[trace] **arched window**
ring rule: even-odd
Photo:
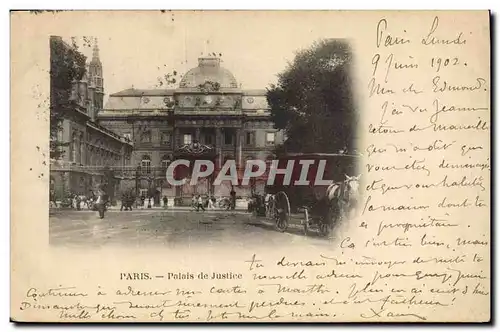
[[[75,162],[76,162],[77,144],[76,133],[73,133],[72,136],[71,140],[70,155],[70,161]]]
[[[161,144],[163,145],[167,145],[167,146],[171,145],[171,139],[172,137],[170,132],[162,132],[161,135]]]
[[[143,172],[150,173],[151,171],[151,157],[147,155],[143,155],[142,157],[141,164],[141,168]]]

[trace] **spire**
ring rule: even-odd
[[[99,55],[99,51],[98,42],[97,38],[94,38],[93,52],[92,55],[92,62],[100,62]]]

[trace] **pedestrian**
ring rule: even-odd
[[[214,210],[215,208],[214,204],[214,200],[213,196],[209,196],[208,201],[208,209],[210,210]]]
[[[125,192],[124,192],[121,197],[121,205],[120,210],[121,212],[124,208],[126,212],[127,211],[128,199],[129,201],[128,194]]]
[[[236,200],[236,193],[233,188],[230,193],[231,199],[231,210],[235,210]]]
[[[76,209],[76,199],[77,195],[75,194],[70,194],[71,200],[71,207],[75,209]]]
[[[202,195],[198,195],[197,202],[197,211],[199,211],[200,207],[204,212],[205,210],[202,197],[200,196]]]
[[[76,195],[75,199],[76,207],[77,211],[80,211],[81,209],[81,199],[80,195]]]
[[[135,202],[136,202],[135,195],[135,194],[132,189],[131,189],[127,196],[127,206],[130,211],[132,211],[132,207]]]
[[[168,207],[168,200],[167,196],[163,196],[163,199],[164,209],[167,209]]]
[[[197,202],[196,195],[194,194],[192,194],[191,205],[191,206],[193,209],[194,210],[197,206]]]
[[[102,189],[100,189],[96,203],[99,214],[100,219],[102,219],[104,218],[104,214],[106,209],[106,205],[108,200],[108,196],[104,190]]]
[[[145,196],[143,195],[142,194],[140,198],[141,202],[141,209],[145,208],[144,207],[145,201]]]
[[[57,209],[57,205],[56,196],[55,190],[52,189],[50,190],[49,203],[52,203]]]

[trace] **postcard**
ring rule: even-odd
[[[11,11],[11,211],[11,320],[18,322],[154,322],[158,323],[359,322],[487,322],[491,320],[490,145],[490,12],[484,11],[156,11]]]

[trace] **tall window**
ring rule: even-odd
[[[142,157],[141,164],[141,168],[143,172],[150,173],[151,171],[151,159],[149,156],[145,155]]]
[[[205,137],[205,144],[214,144],[213,139],[213,135],[211,134],[206,134]]]
[[[233,133],[231,131],[227,130],[224,133],[224,141],[225,145],[232,145],[233,143]]]
[[[80,147],[79,145],[80,151],[80,162],[81,164],[85,164],[86,163],[85,156],[85,145],[86,147],[85,140],[84,142],[82,135],[80,138]]]
[[[61,128],[59,128],[57,132],[57,140],[58,142],[62,142],[63,140],[63,129]]]
[[[70,157],[70,161],[75,162],[76,162],[77,149],[78,149],[77,143],[76,134],[74,134],[72,135],[71,146]]]
[[[169,160],[168,156],[163,156],[162,160],[161,161],[161,167],[163,168],[167,168],[170,160]]]
[[[252,132],[246,132],[245,135],[245,144],[248,145],[253,145],[254,143],[254,133]]]
[[[271,145],[275,144],[275,133],[273,132],[269,132],[267,133],[266,134],[266,144]]]
[[[183,144],[192,144],[192,135],[190,134],[184,134],[183,137]]]
[[[165,145],[169,145],[171,142],[171,134],[167,132],[163,132],[161,135],[161,144]]]
[[[80,189],[80,193],[84,193],[85,191],[85,179],[82,175],[80,178],[80,184],[79,182]]]

